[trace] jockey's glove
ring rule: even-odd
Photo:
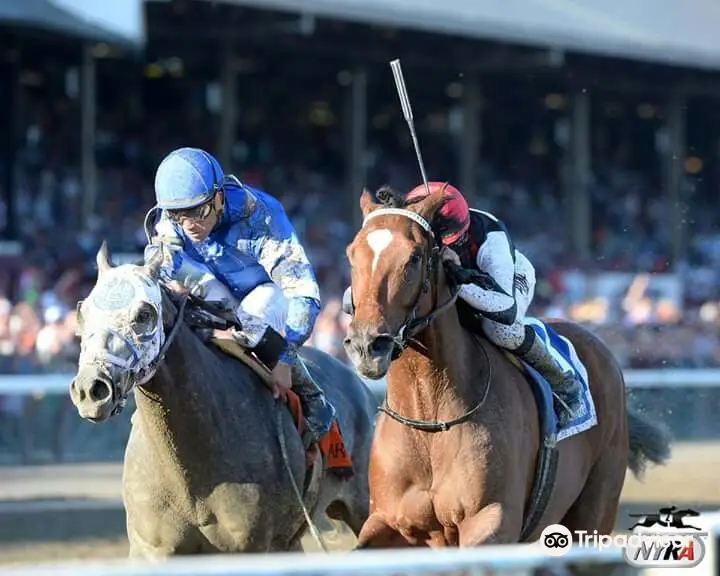
[[[450,261],[444,261],[444,266],[450,283],[456,288],[464,284],[474,284],[485,290],[503,293],[505,292],[492,277],[488,274],[479,270],[465,268]]]

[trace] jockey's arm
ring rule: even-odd
[[[177,281],[183,285],[182,279],[176,276],[181,264],[180,260],[183,253],[183,240],[181,234],[172,222],[167,217],[165,211],[161,211],[161,216],[154,226],[154,232],[150,239],[150,243],[144,248],[144,260],[147,262],[154,257],[158,250],[162,250],[162,263],[160,269],[161,278],[165,281]]]
[[[280,203],[273,198],[267,197],[266,201],[269,217],[264,220],[264,229],[260,233],[255,244],[256,257],[267,272],[273,282],[281,288],[288,301],[288,310],[285,331],[285,337],[289,344],[286,354],[279,360],[290,363],[297,351],[310,337],[320,310],[320,298],[319,289],[313,269],[292,225]]]
[[[489,230],[485,241],[479,248],[476,259],[477,268],[490,276],[495,283],[494,289],[486,289],[474,284],[462,284],[457,295],[473,307],[482,311],[484,316],[501,324],[511,325],[516,321],[517,307],[514,292],[515,265],[512,248],[508,236],[504,230]]]
[[[176,225],[168,219],[163,211],[162,216],[155,227],[156,234],[152,237],[151,242],[145,249],[145,261],[149,260],[156,250],[162,249],[162,255],[161,276],[163,280],[177,282],[192,295],[198,298],[221,304],[228,309],[234,309],[238,303],[228,288],[221,283],[204,263],[195,260],[185,253],[183,239],[181,233]]]
[[[264,338],[269,325],[244,311],[228,287],[218,279],[204,263],[196,261],[184,252],[182,236],[177,227],[165,216],[163,211],[163,215],[156,226],[154,235],[144,252],[145,261],[149,260],[157,250],[162,250],[161,278],[167,282],[177,282],[193,296],[202,300],[218,305],[224,309],[235,314],[242,328],[243,334],[251,347],[258,345]]]

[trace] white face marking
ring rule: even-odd
[[[380,257],[382,253],[392,241],[392,232],[387,229],[377,229],[379,230],[374,230],[367,235],[367,242],[373,252],[373,258],[371,270],[374,273]]]

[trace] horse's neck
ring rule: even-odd
[[[217,413],[219,408],[209,388],[213,380],[210,374],[201,374],[201,362],[189,360],[198,357],[197,344],[190,330],[182,326],[153,379],[135,393],[138,414],[142,422],[143,433],[155,451],[155,456],[162,461],[162,470],[169,472],[174,471],[184,477],[201,476],[208,459],[197,457],[202,454],[212,457],[213,447],[218,445],[217,436],[223,432],[217,429],[216,423],[222,421]]]
[[[388,374],[387,398],[391,407],[405,416],[420,419],[432,420],[439,419],[446,420],[460,416],[458,409],[476,405],[483,391],[481,374],[489,368],[483,360],[484,356],[478,354],[478,344],[471,334],[462,328],[455,307],[438,316],[416,339],[418,344],[412,343],[392,365]]]

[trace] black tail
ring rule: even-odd
[[[629,467],[636,478],[641,479],[648,462],[658,465],[666,463],[670,456],[670,447],[671,439],[669,431],[663,426],[652,422],[648,417],[628,408],[629,452]]]

